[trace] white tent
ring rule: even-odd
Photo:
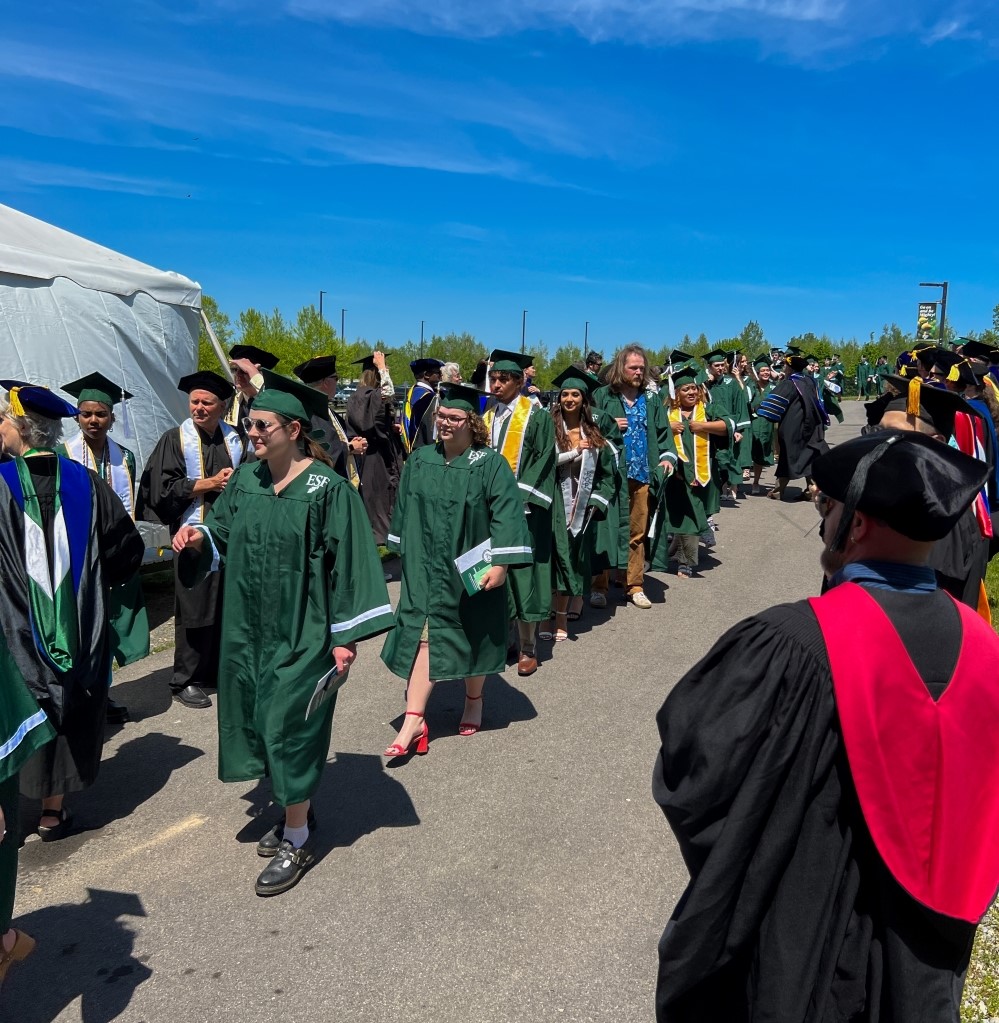
[[[161,434],[187,417],[187,397],[176,390],[177,379],[196,370],[201,286],[178,273],[161,271],[0,204],[0,379],[19,379],[59,389],[60,385],[98,370],[134,395],[123,415],[119,408],[112,436],[135,453],[140,469]]]

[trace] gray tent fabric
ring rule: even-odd
[[[98,370],[134,394],[123,414],[119,407],[111,436],[135,453],[140,470],[160,435],[187,416],[187,397],[176,390],[177,380],[196,369],[201,297],[200,285],[177,273],[161,271],[0,204],[0,376],[27,380],[59,390],[60,384]]]

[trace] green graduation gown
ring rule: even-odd
[[[381,658],[394,674],[408,679],[425,624],[429,646],[431,679],[459,678],[501,672],[505,665],[508,612],[505,588],[468,595],[453,560],[489,538],[493,544],[492,563],[513,566],[530,564],[532,552],[521,492],[506,460],[489,447],[473,447],[447,463],[440,443],[414,448],[404,467],[388,538],[389,547],[400,552],[402,561],[402,587],[393,630],[385,642]]]
[[[774,424],[769,420],[756,414],[760,405],[767,396],[775,389],[776,385],[772,381],[761,387],[758,383],[754,385],[750,406],[753,417],[750,430],[751,436],[751,452],[753,465],[770,466],[774,465]]]
[[[553,567],[553,503],[555,488],[555,448],[554,425],[549,412],[539,405],[533,405],[527,422],[516,478],[527,522],[533,556],[533,562],[512,567],[508,573],[509,618],[526,622],[539,622],[549,619],[554,586]],[[495,448],[501,452],[512,417],[508,415],[501,428]]]
[[[0,633],[0,807],[3,811],[6,833],[0,840],[0,935],[6,933],[11,924],[15,892],[19,839],[18,829],[19,809],[18,772],[35,751],[53,738],[55,733],[45,714],[26,687],[23,677],[10,652],[5,638]]]
[[[729,435],[732,441],[728,447],[718,446],[716,458],[721,485],[737,486],[742,483],[743,444],[750,446],[751,442],[747,436],[751,425],[751,416],[745,393],[739,382],[730,375],[725,375],[709,384],[710,405],[716,419],[723,419],[729,421]],[[743,439],[738,442],[734,440],[734,432],[743,433]]]
[[[594,421],[609,444],[615,470],[611,483],[610,506],[606,515],[595,520],[589,529],[592,533],[591,570],[593,574],[608,570],[625,570],[628,564],[629,518],[630,512],[623,438],[614,418],[605,410],[593,407],[591,411]],[[584,592],[588,592],[589,584],[584,586]]]
[[[150,647],[148,618],[139,574],[137,571],[130,579],[111,588],[108,597],[108,615],[112,646],[113,658],[120,667],[148,657]],[[135,453],[119,444],[132,485],[131,500],[132,516],[134,521],[136,470]],[[105,462],[96,466],[89,465],[115,490],[110,468]],[[65,445],[61,445],[58,452],[67,457],[73,456]]]
[[[571,510],[571,501],[577,495],[581,460],[567,462],[557,468],[555,508],[563,514],[555,516],[555,529],[561,529],[566,543],[561,543],[562,537],[555,536],[555,582],[558,593],[580,597],[590,589],[597,523],[607,518],[612,509],[617,515],[617,508],[611,504],[619,487],[617,454],[615,449],[606,443],[602,448],[590,449],[594,457],[591,490],[586,505],[586,514],[582,527],[574,535],[567,520]],[[566,483],[571,486],[570,495],[565,494]],[[570,508],[565,508],[568,495]]]
[[[213,569],[226,562],[232,570],[225,572],[218,699],[220,780],[245,781],[271,776],[275,801],[284,806],[309,799],[317,788],[328,753],[335,696],[305,716],[319,680],[333,667],[332,649],[381,633],[392,626],[392,612],[381,566],[361,497],[349,482],[322,463],[314,462],[276,495],[266,461],[241,465],[207,515],[204,527],[212,542],[203,544],[200,561],[181,554],[182,582],[190,581],[192,559],[202,571],[214,554]]]

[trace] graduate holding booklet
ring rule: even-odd
[[[486,675],[504,670],[507,641],[507,566],[530,564],[532,553],[522,499],[513,473],[504,457],[488,446],[488,434],[478,413],[480,392],[470,387],[452,384],[442,397],[436,416],[438,442],[413,449],[403,471],[388,540],[389,547],[400,552],[402,560],[402,588],[394,628],[387,640],[381,657],[392,672],[408,681],[407,707],[402,728],[385,753],[389,758],[427,752],[428,728],[423,716],[435,680],[465,678],[466,702],[458,734],[474,735],[482,721],[482,694]]]

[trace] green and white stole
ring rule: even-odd
[[[181,448],[185,463],[187,478],[195,481],[205,479],[204,457],[200,433],[191,419],[186,419],[179,428],[179,436]],[[219,427],[230,456],[233,470],[239,466],[243,456],[243,443],[236,430],[224,422],[220,422]],[[182,523],[188,525],[197,525],[204,521],[205,502],[203,495],[197,495],[182,517]]]
[[[596,467],[596,459],[593,449],[583,449],[578,480],[574,480],[571,462],[564,466],[565,471],[559,482],[569,533],[574,537],[579,535],[586,527],[588,520],[588,503],[592,494]],[[577,483],[573,495],[573,482]]]
[[[23,503],[24,544],[31,618],[37,648],[56,670],[67,673],[72,667],[79,647],[79,630],[69,533],[63,507],[63,462],[56,456],[55,494],[52,527],[51,570],[48,545],[39,502],[31,473],[23,457],[16,457],[14,461]],[[25,455],[39,454],[37,450],[30,449]]]
[[[107,459],[101,467],[96,463],[93,454],[82,433],[64,444],[69,457],[88,468],[93,470],[104,476],[105,480],[118,496],[130,517],[134,519],[134,482],[130,473],[121,447],[110,437],[106,438]]]

